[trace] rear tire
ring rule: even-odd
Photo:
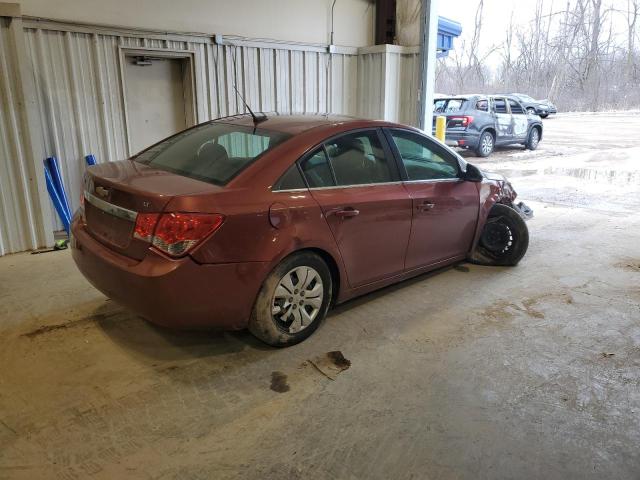
[[[528,227],[520,214],[514,209],[502,204],[497,204],[492,207],[475,250],[470,257],[470,261],[481,265],[498,266],[516,266],[528,250],[529,238]]]
[[[263,284],[256,300],[248,326],[251,333],[259,339],[272,346],[281,347],[293,345],[302,341],[311,335],[317,328],[326,315],[332,299],[332,280],[330,270],[322,258],[311,252],[299,252],[286,257],[269,275]]]
[[[535,115],[536,113],[535,108],[531,107],[530,107],[526,109],[528,114],[531,115]]]
[[[495,138],[491,132],[485,130],[480,137],[479,141],[478,146],[475,151],[476,155],[480,157],[486,158],[493,152],[495,144]]]
[[[525,144],[525,147],[530,150],[534,150],[538,147],[540,139],[540,132],[538,128],[534,127],[533,126],[530,131]]]
[[[539,116],[542,116],[540,117],[544,119],[548,117],[550,115],[546,114],[544,114]]]

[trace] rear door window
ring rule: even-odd
[[[293,164],[285,173],[276,183],[273,188],[273,191],[290,190],[305,189],[306,185],[297,164]]]
[[[524,115],[525,114],[524,110],[520,104],[520,103],[512,99],[509,99],[509,103],[511,110],[512,114],[520,114]]]
[[[331,140],[324,145],[338,186],[384,183],[394,181],[394,172],[385,153],[377,130],[368,130],[346,134]]]
[[[283,133],[230,124],[213,122],[189,129],[162,141],[137,155],[133,160],[147,165],[181,175],[219,185],[225,185],[245,168],[266,152],[291,136]]]
[[[335,186],[335,181],[324,148],[321,147],[301,162],[301,168],[305,178],[310,188],[318,188]]]
[[[508,114],[507,106],[504,98],[495,98],[493,104],[494,102],[494,107],[495,113],[502,114]]]

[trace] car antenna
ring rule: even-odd
[[[235,82],[233,86],[236,92],[236,93],[240,98],[242,102],[249,112],[252,117],[254,125],[256,125],[268,119],[266,115],[262,113],[258,116],[253,112],[236,87]]]

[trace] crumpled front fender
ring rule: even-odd
[[[475,250],[480,237],[490,212],[493,206],[498,203],[508,206],[517,210],[513,203],[517,195],[511,184],[502,175],[485,173],[485,179],[478,184],[479,188],[479,199],[480,205],[477,225],[471,252]]]

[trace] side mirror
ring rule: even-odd
[[[474,164],[467,163],[466,168],[466,172],[463,173],[463,180],[473,182],[482,182],[484,177],[479,169]]]

